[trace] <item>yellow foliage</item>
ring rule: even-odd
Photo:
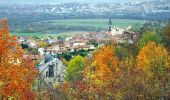
[[[96,85],[100,87],[101,86],[106,86],[110,84],[111,84],[111,82],[114,78],[114,76],[118,75],[119,70],[120,71],[118,67],[119,61],[117,57],[116,58],[115,49],[113,46],[104,46],[95,51],[93,56],[93,60],[88,66],[87,64],[84,72],[85,73],[85,77],[88,81],[89,80]]]
[[[147,71],[154,69],[156,70],[163,71],[163,69],[169,68],[170,66],[169,60],[170,61],[167,49],[163,46],[161,45],[157,45],[157,44],[153,42],[149,42],[148,44],[141,49],[137,57],[137,68],[142,70]]]

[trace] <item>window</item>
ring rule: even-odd
[[[49,77],[54,77],[54,66],[53,65],[49,65],[49,72],[48,70],[49,74]]]
[[[49,71],[46,72],[46,77],[49,77]]]
[[[64,79],[62,75],[59,75],[58,80],[58,82],[63,82]]]

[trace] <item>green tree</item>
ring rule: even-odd
[[[159,35],[156,33],[152,31],[147,31],[149,32],[145,32],[142,36],[142,37],[139,41],[139,42],[138,46],[140,50],[142,48],[149,42],[154,42],[158,44],[161,43],[161,39],[160,35]]]
[[[72,54],[69,52],[65,53],[61,55],[66,61],[68,61],[72,58]]]
[[[139,33],[144,33],[150,31],[154,31],[158,33],[159,33],[160,29],[161,31],[163,27],[161,26],[161,22],[160,21],[158,22],[154,21],[156,22],[151,21],[149,22],[144,23],[142,27],[139,31],[141,32]],[[134,28],[135,28],[135,27],[134,26]]]
[[[116,54],[116,56],[120,59],[124,59],[128,57],[129,55],[128,49],[121,45],[117,45],[115,50]]]
[[[22,50],[23,49],[28,49],[29,48],[28,44],[24,43],[21,43]]]
[[[68,64],[67,73],[65,79],[68,81],[72,81],[73,82],[77,80],[80,80],[82,75],[81,76],[82,73],[80,72],[84,69],[85,59],[84,58],[78,55],[78,56],[73,57],[69,62]]]
[[[164,44],[165,42],[166,47],[170,50],[170,19],[169,21],[165,27],[163,31],[162,38]]]

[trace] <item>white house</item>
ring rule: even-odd
[[[124,34],[125,31],[131,31],[132,27],[133,26],[129,26],[126,28],[120,28],[116,26],[114,26],[111,31],[111,35],[113,36],[116,35],[120,35]]]
[[[114,27],[113,29],[112,27],[111,34],[112,36],[122,34],[125,32],[125,29],[120,28],[116,27]]]
[[[45,54],[44,49],[45,48],[38,48],[38,51],[40,55],[44,55]]]

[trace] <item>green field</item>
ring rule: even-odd
[[[14,31],[11,32],[18,36],[32,36],[30,37],[36,36],[41,38],[49,36],[49,33],[51,37],[52,36],[56,37],[62,35],[69,35],[76,32],[87,31],[91,31],[95,32],[106,31],[108,30],[108,19],[68,19],[64,20],[51,20],[38,22],[34,22],[28,23],[19,28],[23,31],[18,32]],[[144,24],[144,20],[137,20],[119,19],[112,19],[113,28],[116,24],[117,27],[122,27],[122,28],[126,27],[131,26],[134,28],[138,28],[142,26]],[[17,26],[16,30],[18,28]],[[44,34],[45,33],[47,34]]]
[[[53,24],[51,25],[55,25],[68,26],[66,27],[73,26],[77,26],[88,27],[86,26],[92,27],[96,27],[103,28],[107,29],[108,28],[107,24],[108,26],[108,19],[71,19],[71,20],[69,19],[67,20],[59,20],[45,21],[46,22]],[[132,26],[137,24],[141,24],[140,25],[144,23],[144,20],[136,20],[120,19],[112,19],[113,26],[115,25],[119,27],[125,27]]]
[[[33,37],[37,37],[43,39],[44,38],[51,37],[55,38],[60,37],[73,35],[70,33],[63,33],[55,34],[51,34],[37,33],[12,33],[13,36],[20,36]]]

